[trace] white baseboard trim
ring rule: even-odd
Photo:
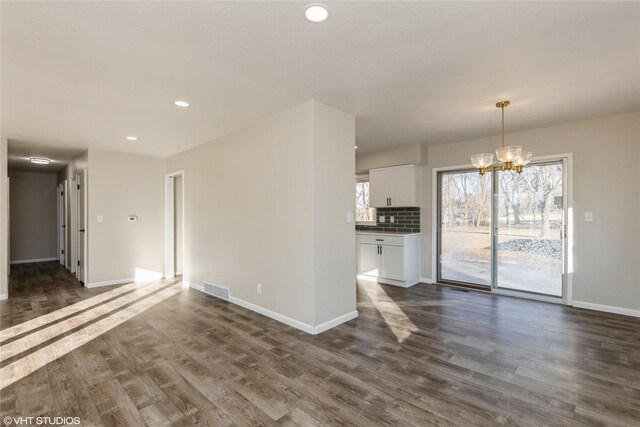
[[[125,284],[135,282],[135,278],[132,278],[128,279],[119,279],[106,281],[98,282],[87,283],[86,286],[88,288],[94,288],[106,286]]]
[[[323,332],[350,320],[358,317],[358,312],[354,311],[338,317],[329,321],[323,323],[317,326],[313,326],[260,306],[232,296],[230,296],[229,302],[237,305],[265,316],[307,333],[315,335]],[[194,283],[189,283],[189,287],[193,289],[204,293],[204,286]]]
[[[51,257],[49,258],[29,259],[24,260],[20,260],[10,261],[10,264],[21,264],[32,263],[41,262],[56,261],[59,259],[55,257]]]
[[[383,284],[401,287],[408,288],[421,282],[419,280],[413,281],[401,281],[390,279],[379,278],[377,277],[360,274],[357,275],[357,279]]]
[[[311,325],[305,323],[289,317],[273,311],[235,297],[230,297],[230,302],[268,317],[310,334],[315,334],[315,328]]]
[[[8,294],[0,294],[0,300],[4,300],[8,299]]]
[[[189,283],[189,287],[193,289],[197,290],[201,292],[204,292],[204,287],[205,286],[194,283]]]
[[[434,284],[435,284],[435,281],[433,279],[429,278],[420,277],[419,279],[421,283]]]
[[[573,300],[573,307],[593,310],[611,313],[624,315],[636,317],[640,317],[640,310],[631,309],[627,308],[592,303]]]
[[[355,311],[350,312],[318,325],[314,329],[314,334],[319,334],[346,322],[358,317],[358,313],[356,309]]]

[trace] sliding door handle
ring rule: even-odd
[[[85,230],[84,228],[82,229],[77,230],[80,232],[83,232],[84,234]]]

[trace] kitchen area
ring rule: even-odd
[[[361,174],[356,178],[358,220],[356,224],[357,270],[358,278],[401,287],[409,287],[420,282],[420,194],[419,190],[420,176],[420,166],[416,164],[370,169],[367,174]]]

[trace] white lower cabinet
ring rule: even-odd
[[[411,286],[419,282],[419,244],[420,234],[397,235],[370,233],[358,233],[358,274],[376,279],[378,282],[406,287]]]

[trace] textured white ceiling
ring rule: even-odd
[[[499,133],[499,113],[493,104],[504,97],[513,101],[507,112],[508,132],[640,110],[640,2],[406,2],[326,2],[332,14],[324,24],[309,24],[302,16],[307,2],[1,2],[1,132],[4,137],[61,146],[90,147],[166,156],[204,143],[312,98],[357,115],[357,142],[361,153],[403,144],[438,144]],[[190,100],[192,107],[178,110],[172,102],[178,98]],[[138,143],[126,142],[125,135],[137,135]]]

